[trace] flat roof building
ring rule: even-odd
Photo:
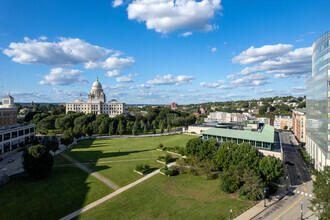
[[[248,143],[255,147],[261,151],[263,150],[270,151],[274,151],[274,153],[267,152],[263,151],[262,153],[273,155],[281,159],[282,159],[282,152],[280,144],[280,138],[278,132],[275,132],[275,128],[267,124],[261,123],[257,121],[245,121],[242,123],[220,123],[215,127],[202,132],[202,139],[206,140],[209,139],[215,139],[219,142],[223,142],[230,141],[234,142],[238,144],[244,143]]]

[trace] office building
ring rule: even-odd
[[[2,105],[0,105],[0,155],[9,151],[16,149],[20,147],[24,147],[35,135],[35,125],[31,124],[17,124],[17,109],[14,103],[14,98],[9,95],[2,98]]]
[[[275,129],[280,130],[288,130],[292,129],[292,117],[288,116],[275,116],[274,123]]]
[[[306,133],[307,131],[306,140],[306,149],[313,159],[317,170],[323,170],[325,166],[330,166],[330,149],[329,145],[330,135],[330,77],[330,29],[322,35],[315,41],[313,45],[312,68],[312,76],[307,80],[306,91],[306,114],[307,122]]]
[[[210,112],[208,116],[203,121],[207,123],[212,122],[226,123],[231,122],[243,122],[243,121],[248,119],[246,115],[238,113],[217,112],[216,112]]]
[[[292,130],[298,140],[302,143],[306,143],[306,109],[297,109],[292,111]]]

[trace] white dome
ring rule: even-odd
[[[98,77],[97,77],[95,82],[93,83],[92,88],[93,89],[102,89],[102,85],[101,84],[98,80]]]

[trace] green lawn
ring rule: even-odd
[[[53,168],[51,175],[47,178],[41,179],[24,178],[11,181],[7,184],[0,187],[0,206],[2,211],[0,213],[0,219],[58,219],[114,191],[100,181],[84,172],[78,168],[68,167],[63,168]]]
[[[142,176],[134,172],[134,170],[137,164],[142,164],[140,163],[146,164],[146,163],[150,165],[151,169],[157,169],[162,167],[166,165],[156,162],[156,160],[143,160],[141,161],[135,161],[119,162],[103,164],[104,163],[98,164],[95,166],[89,166],[89,168],[98,172],[98,173],[112,181],[121,187],[127,185],[132,182],[142,177]]]
[[[175,145],[184,147],[187,141],[195,137],[196,136],[184,135],[169,135],[169,136],[138,138],[125,138],[103,139],[91,139],[83,140],[72,149],[66,151],[67,154],[80,162],[88,162],[92,161],[97,163],[88,167],[112,181],[119,186],[124,186],[142,177],[142,176],[133,172],[137,164],[148,163],[153,169],[165,166],[156,162],[157,157],[166,155],[167,153],[155,150],[161,142],[166,146],[175,146]],[[145,159],[143,161],[135,159]],[[111,162],[112,161],[118,161],[116,162]],[[110,163],[103,163],[108,162]]]
[[[172,177],[168,177],[158,174],[142,183],[141,183],[113,198],[80,215],[77,219],[229,219],[230,215],[230,209],[232,209],[234,216],[238,215],[243,211],[252,206],[254,202],[245,201],[235,198],[235,196],[226,194],[220,191],[219,186],[219,180],[205,180],[202,176],[182,175]]]
[[[187,141],[191,139],[197,137],[190,135],[180,135],[176,134],[178,135],[173,135],[157,137],[135,138],[124,138],[102,139],[91,139],[83,140],[72,149],[70,151],[66,151],[66,153],[80,162],[90,162],[91,159],[95,162],[106,161],[135,159],[150,158],[156,158],[160,155],[158,151],[155,150],[161,142],[166,146],[180,146],[184,147]]]

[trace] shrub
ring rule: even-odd
[[[140,172],[144,173],[150,169],[150,166],[147,164],[140,164],[136,165],[136,166],[135,170]]]
[[[174,166],[172,167],[166,169],[168,170],[163,169],[165,170],[165,175],[170,176],[174,176],[179,174],[179,173],[178,169]]]
[[[228,171],[224,171],[220,176],[220,189],[224,192],[229,193],[233,193],[239,188],[239,184],[240,184],[238,179],[234,176],[234,174]]]
[[[162,143],[158,145],[158,149],[163,149],[164,145]]]
[[[172,162],[174,160],[172,156],[173,155],[167,154],[164,159],[165,162],[168,163]]]

